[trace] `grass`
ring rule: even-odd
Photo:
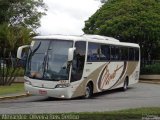
[[[24,116],[26,119],[31,120],[35,118],[43,119],[45,120],[52,119],[59,120],[63,119],[64,120],[160,120],[160,107],[149,107],[147,108],[143,108],[129,109],[116,111],[102,112],[89,112],[71,113],[55,113],[45,114],[47,113],[41,114],[21,114],[22,118]],[[0,118],[2,117],[0,114]],[[34,117],[34,118],[32,117],[33,115]],[[19,120],[18,118],[17,120]]]
[[[15,93],[19,93],[24,91],[24,84],[22,83],[14,83],[10,86],[0,86],[0,95],[10,94]]]
[[[67,118],[67,120],[70,119],[77,120],[75,119],[82,120],[143,120],[141,119],[147,120],[148,116],[150,118],[156,116],[154,117],[159,117],[159,119],[158,120],[160,119],[160,107],[150,107],[148,108],[143,108],[129,109],[116,111],[102,112],[90,112],[74,113],[64,113],[60,114],[62,113],[46,114],[42,114],[45,116],[56,116],[61,119]]]
[[[80,113],[78,114],[80,117],[80,119],[95,120],[142,120],[143,116],[144,117],[158,116],[160,120],[160,107],[151,107],[149,108],[142,108],[130,109],[117,111],[105,112],[100,112],[86,113],[88,112],[84,113]]]

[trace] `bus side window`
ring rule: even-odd
[[[135,56],[134,52],[134,48],[129,48],[129,59],[130,61],[134,61],[134,56]]]
[[[116,55],[115,46],[111,46],[110,49],[111,47],[111,52],[110,59],[112,60],[116,60]]]
[[[100,58],[99,54],[100,52],[100,48],[99,44],[95,43],[88,43],[88,51],[87,60],[88,62],[92,62],[96,61],[94,62],[99,61],[99,56]]]
[[[108,45],[101,45],[101,49],[100,52],[101,50],[100,55],[100,60],[103,60],[101,61],[106,60],[110,60],[110,46]]]
[[[116,46],[115,49],[115,60],[120,60],[120,50],[118,46]]]
[[[138,61],[139,59],[139,49],[137,48],[135,48],[135,61]]]
[[[126,47],[121,47],[121,60],[128,60],[128,48]]]

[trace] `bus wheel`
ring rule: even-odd
[[[89,97],[90,99],[93,93],[93,89],[92,84],[88,84],[86,87],[85,91],[85,95],[84,98],[88,99]]]
[[[124,86],[123,84],[122,90],[125,91],[128,89],[128,78],[127,76],[124,82]]]

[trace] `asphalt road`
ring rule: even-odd
[[[155,84],[139,83],[132,86],[130,86],[128,90],[124,92],[120,91],[119,89],[117,90],[108,91],[103,93],[97,94],[91,99],[84,99],[80,98],[71,100],[61,100],[52,98],[48,98],[40,96],[32,96],[24,98],[20,98],[15,100],[10,100],[0,101],[0,114],[6,114],[27,113],[47,113],[68,112],[81,112],[106,111],[119,110],[124,109],[142,107],[160,107],[160,84]]]

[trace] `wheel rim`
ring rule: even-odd
[[[124,82],[124,87],[123,87],[125,91],[127,88],[127,81]]]
[[[87,85],[86,89],[85,98],[89,98],[90,96],[90,89]]]
[[[124,84],[124,88],[126,91],[127,88],[126,81]]]

